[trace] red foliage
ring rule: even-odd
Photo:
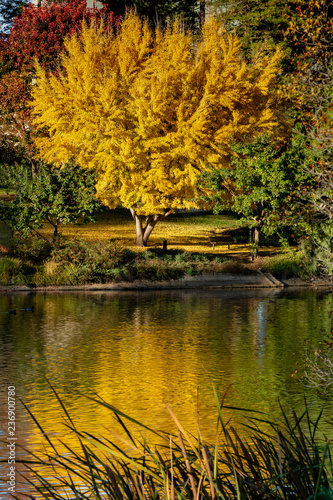
[[[40,63],[45,69],[53,70],[56,68],[59,54],[63,51],[63,43],[66,36],[80,31],[83,22],[89,24],[94,20],[99,20],[103,19],[107,28],[114,27],[120,23],[120,18],[109,12],[105,6],[102,10],[95,8],[87,8],[85,0],[69,0],[64,3],[54,3],[49,1],[41,7],[36,7],[30,4],[23,8],[22,14],[14,18],[9,36],[0,48],[2,55],[2,65],[10,63],[17,69],[32,72],[36,58]]]
[[[1,148],[0,158],[9,160],[10,158],[17,159],[17,150],[24,148],[24,157],[27,159],[32,159],[34,155],[34,148],[30,139],[31,133],[30,110],[28,103],[30,96],[30,78],[16,71],[3,75],[0,81],[0,150]]]
[[[17,146],[24,148],[26,158],[32,159],[35,155],[32,139],[34,132],[31,125],[29,104],[31,84],[33,80],[35,59],[38,59],[39,63],[48,71],[56,71],[60,55],[64,50],[64,41],[67,36],[81,31],[83,21],[89,25],[92,21],[99,21],[103,19],[106,30],[115,29],[120,23],[120,18],[116,16],[105,7],[100,10],[96,8],[91,9],[87,8],[85,0],[69,0],[59,3],[54,3],[49,0],[41,7],[37,7],[30,4],[23,8],[22,14],[13,19],[10,33],[7,38],[0,37],[0,149],[10,148],[14,151]]]
[[[4,115],[4,112],[10,113],[15,112],[19,112],[25,109],[25,103],[30,95],[29,86],[27,80],[23,75],[19,75],[16,71],[11,72],[11,73],[3,75],[0,81],[0,110]]]

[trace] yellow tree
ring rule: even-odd
[[[136,224],[136,245],[146,246],[148,238],[157,222],[179,208],[198,207],[200,191],[197,182],[198,175],[209,166],[216,168],[229,162],[231,142],[246,136],[252,138],[260,133],[274,130],[279,124],[274,112],[270,91],[276,72],[277,54],[271,58],[263,58],[249,66],[242,60],[239,40],[223,31],[216,19],[212,18],[204,25],[201,40],[182,30],[178,21],[164,31],[151,31],[147,24],[131,13],[116,33],[108,33],[97,27],[85,27],[79,39],[74,36],[66,42],[67,55],[62,57],[62,68],[57,75],[47,75],[40,66],[37,72],[37,83],[33,91],[35,122],[44,133],[36,140],[41,154],[46,161],[60,164],[74,157],[77,163],[98,172],[97,192],[101,202],[112,208],[120,204],[130,209]]]

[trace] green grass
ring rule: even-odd
[[[294,251],[290,251],[283,254],[273,256],[269,259],[268,259],[263,263],[262,270],[264,272],[269,272],[277,278],[286,279],[293,277],[297,278],[306,279],[310,278],[315,271],[315,267],[313,270],[307,261],[304,252],[300,251],[296,252]]]
[[[148,247],[162,247],[162,238],[166,238],[168,243],[168,248],[186,250],[192,252],[198,252],[209,253],[213,250],[209,242],[209,236],[215,231],[220,231],[225,228],[240,227],[240,221],[236,216],[227,214],[217,215],[199,212],[199,213],[188,213],[172,215],[157,224],[148,241]],[[135,245],[135,225],[129,211],[125,209],[120,208],[115,210],[105,210],[96,215],[96,222],[80,226],[69,225],[61,228],[61,233],[66,237],[78,237],[90,240],[97,239],[108,240],[112,239],[121,242],[126,246],[139,251]],[[236,244],[232,246],[232,251],[249,251],[249,245],[243,244]],[[51,228],[45,225],[42,233],[51,239]],[[221,245],[215,248],[223,252],[227,250],[227,245]]]
[[[299,263],[290,262],[296,258],[284,255],[271,261],[270,255],[283,252],[277,247],[266,247],[260,250],[267,256],[250,264],[251,245],[247,241],[249,229],[240,225],[239,219],[231,214],[214,215],[206,212],[184,213],[170,216],[157,225],[148,243],[148,249],[135,247],[135,226],[128,210],[120,208],[112,211],[104,210],[96,215],[96,222],[80,226],[68,225],[61,228],[61,241],[70,248],[72,244],[73,260],[59,260],[52,239],[52,228],[45,224],[40,232],[50,243],[45,245],[42,238],[19,235],[12,239],[10,229],[4,222],[0,223],[0,252],[5,253],[11,247],[11,257],[21,259],[21,266],[15,265],[0,274],[0,284],[14,283],[18,284],[49,285],[99,283],[138,279],[165,280],[176,279],[185,275],[193,276],[197,274],[229,272],[234,273],[254,272],[252,267],[263,267],[278,277],[286,271],[297,276],[305,277],[299,271],[303,264],[298,256]],[[208,238],[229,229],[234,229],[230,250],[227,243],[217,244],[214,252]],[[111,264],[107,254],[102,259],[102,254],[110,243],[117,254],[125,255],[123,249],[127,249],[127,258],[121,258],[118,265]],[[166,238],[168,243],[168,252],[162,252],[162,238]],[[87,256],[85,261],[74,256],[81,251]],[[248,259],[247,265],[239,261],[243,258]],[[236,254],[237,259],[229,260]]]
[[[65,426],[77,439],[77,448],[70,447],[60,437],[56,439],[48,429],[43,429],[31,413],[45,446],[45,455],[34,455],[24,463],[29,473],[26,478],[41,498],[59,500],[78,499],[82,500],[107,498],[117,500],[279,500],[327,500],[333,498],[332,461],[332,444],[329,436],[320,436],[320,426],[323,415],[322,410],[316,415],[308,406],[300,416],[293,412],[288,416],[281,407],[280,422],[272,422],[269,416],[256,412],[231,408],[247,416],[243,426],[224,420],[224,411],[230,408],[220,403],[215,392],[216,410],[216,436],[213,442],[207,443],[199,430],[199,407],[197,437],[188,432],[170,408],[166,405],[175,426],[175,432],[172,436],[149,428],[113,407],[97,396],[87,398],[109,410],[124,430],[122,437],[104,428],[104,435],[92,435],[79,429],[54,391],[64,414]],[[332,421],[328,430],[332,431]]]

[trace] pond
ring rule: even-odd
[[[20,403],[19,398],[26,404],[46,431],[70,441],[75,438],[64,431],[62,411],[47,381],[55,388],[77,426],[97,435],[105,434],[104,426],[120,432],[110,411],[85,397],[96,393],[123,412],[153,428],[173,432],[175,427],[164,403],[168,404],[183,424],[193,432],[196,428],[196,406],[199,393],[200,426],[208,441],[215,431],[216,415],[212,385],[221,397],[225,394],[225,405],[264,411],[274,418],[279,416],[279,402],[287,409],[304,410],[304,399],[332,409],[332,394],[323,396],[304,386],[294,374],[300,368],[307,345],[315,346],[331,332],[332,291],[327,290],[289,289],[190,290],[125,292],[21,293],[0,295],[0,351],[1,401],[0,410],[1,432],[0,455],[3,460],[8,456],[7,439],[7,388],[15,386],[17,454],[20,459],[24,454],[19,445],[35,451],[41,446],[40,432]],[[9,498],[3,481],[0,486],[0,498]],[[236,413],[227,409],[227,415]]]

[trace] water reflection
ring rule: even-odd
[[[162,402],[167,401],[181,420],[192,429],[196,429],[195,412],[197,388],[200,392],[200,419],[202,427],[208,436],[216,428],[211,383],[221,396],[230,386],[226,399],[227,405],[260,409],[274,415],[279,402],[296,408],[303,404],[303,394],[313,399],[315,395],[292,378],[307,341],[317,344],[330,330],[331,291],[313,293],[307,290],[290,292],[273,290],[207,290],[175,291],[9,294],[0,296],[0,312],[34,306],[34,312],[18,311],[16,315],[0,314],[0,332],[1,422],[6,422],[5,401],[7,385],[16,385],[19,397],[27,403],[42,425],[56,435],[63,432],[61,412],[45,377],[55,386],[73,418],[81,428],[91,432],[104,432],[99,423],[117,429],[109,411],[77,394],[97,393],[114,406],[149,425],[170,431],[174,428]],[[39,432],[21,407],[17,411],[19,443],[35,449],[40,443]],[[1,457],[5,456],[6,450],[2,444]]]

